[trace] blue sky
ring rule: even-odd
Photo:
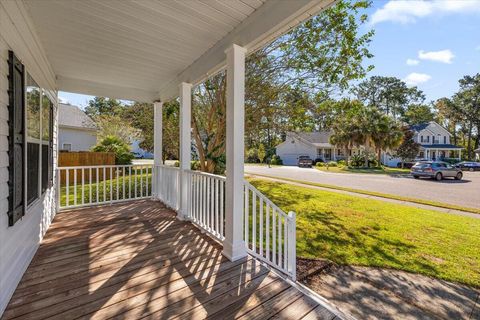
[[[480,72],[480,0],[446,0],[418,1],[409,0],[405,1],[373,1],[373,7],[369,9],[370,22],[363,28],[375,28],[375,35],[369,49],[376,56],[368,62],[376,67],[369,75],[394,76],[404,80],[410,85],[416,85],[425,92],[428,101],[437,99],[444,96],[450,96],[458,90],[458,80],[464,75],[472,75]],[[63,100],[82,107],[87,105],[92,96],[59,92],[59,97]]]

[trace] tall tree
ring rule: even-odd
[[[309,102],[309,95],[326,97],[333,92],[340,92],[346,89],[350,81],[363,78],[373,67],[365,64],[364,60],[373,57],[367,48],[374,31],[360,33],[360,26],[368,20],[363,11],[371,5],[369,1],[341,1],[300,25],[263,48],[250,55],[247,60],[246,95],[246,136],[253,144],[264,141],[253,141],[257,135],[253,133],[261,123],[266,132],[267,145],[272,146],[271,141],[296,125],[294,119],[299,119],[300,130],[308,120],[304,117],[313,117],[314,104]],[[214,172],[224,157],[225,147],[224,143],[225,131],[225,73],[220,73],[199,86],[194,93],[192,120],[194,137],[203,171]],[[300,106],[305,109],[300,112]]]
[[[121,102],[117,100],[103,97],[94,97],[94,99],[90,100],[87,105],[85,109],[85,113],[89,116],[94,119],[98,116],[103,115],[109,115],[111,116],[116,115],[120,115],[123,111],[125,106]]]
[[[420,144],[414,141],[413,136],[414,138],[414,133],[407,127],[402,128],[403,132],[403,138],[401,143],[396,151],[396,156],[402,160],[402,168],[405,161],[411,160],[415,158],[418,153],[420,149]]]
[[[408,106],[404,112],[401,120],[407,124],[412,125],[434,121],[435,117],[434,113],[429,105],[421,104],[412,104]]]
[[[424,93],[416,87],[409,88],[403,81],[395,77],[373,76],[366,80],[365,80],[352,90],[356,97],[361,101],[367,105],[375,107],[389,115],[391,115],[395,118],[403,116],[408,106],[412,104],[422,104],[425,99]]]

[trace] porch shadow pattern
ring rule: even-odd
[[[153,319],[179,318],[184,319],[232,319],[236,318],[253,319],[281,318],[286,319],[335,319],[336,315],[292,286],[258,261],[250,257],[232,263],[222,256],[220,245],[200,231],[190,223],[177,220],[174,212],[159,202],[150,200],[140,200],[115,205],[78,209],[57,214],[40,247],[11,299],[2,319],[138,319],[142,318]]]

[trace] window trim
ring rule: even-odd
[[[38,188],[36,197],[28,204],[28,174],[25,175],[24,190],[24,197],[26,205],[26,214],[28,210],[42,202],[47,190],[53,186],[53,172],[54,162],[53,153],[51,159],[52,175],[47,177],[48,181],[45,190],[42,190],[43,158],[43,150],[42,146],[46,145],[50,149],[50,142],[55,143],[53,138],[55,122],[53,118],[49,120],[53,125],[52,124],[49,140],[44,142],[43,137],[43,99],[45,95],[51,102],[50,111],[52,116],[55,117],[55,107],[57,99],[54,96],[50,90],[42,88],[35,80],[31,74],[25,68],[24,79],[25,83],[24,92],[24,96],[25,104],[24,102],[25,124],[25,158],[24,169],[27,174],[28,170],[28,143],[34,143],[39,146],[38,157],[38,164],[37,177],[38,183],[37,188]],[[28,136],[28,125],[27,110],[28,104],[27,85],[28,75],[34,81],[39,91],[39,114],[40,122],[39,126],[40,134],[40,138],[32,138]],[[50,166],[47,166],[47,176],[49,171]],[[50,123],[48,125],[50,128]]]

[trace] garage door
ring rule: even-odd
[[[297,165],[298,163],[298,155],[296,154],[286,154],[281,156],[280,156],[283,161],[283,164],[286,165]]]

